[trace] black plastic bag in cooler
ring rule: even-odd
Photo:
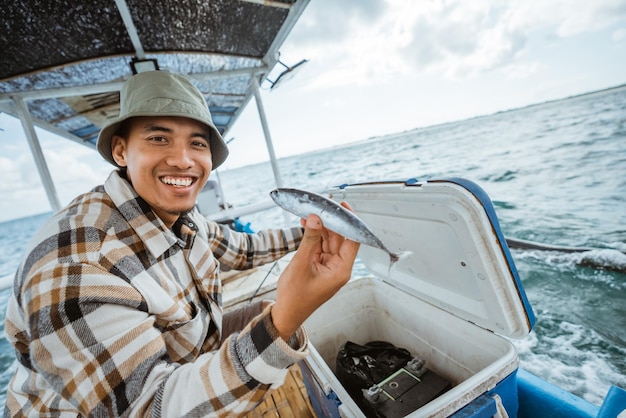
[[[450,382],[425,367],[425,361],[421,358],[413,355],[407,350],[383,341],[374,341],[361,345],[348,341],[339,350],[336,361],[336,375],[341,383],[360,408],[368,417],[381,418],[391,418],[402,417],[412,412],[448,390],[451,386]]]

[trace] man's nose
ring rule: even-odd
[[[177,145],[171,148],[166,159],[167,164],[183,169],[191,167],[193,164],[190,151],[186,146],[181,145]]]

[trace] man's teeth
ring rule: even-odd
[[[163,177],[162,180],[163,183],[176,186],[179,187],[183,187],[190,186],[192,182],[192,178],[181,178],[167,177]]]

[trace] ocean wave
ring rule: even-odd
[[[560,269],[570,269],[575,266],[579,266],[605,270],[621,273],[626,273],[626,254],[620,250],[614,249],[592,249],[592,250],[577,252],[567,252],[556,250],[517,250],[515,254],[517,259],[531,258],[538,260],[542,260]]]
[[[626,254],[620,251],[611,249],[600,249],[584,252],[579,254],[579,259],[577,260],[577,264],[582,266],[605,269],[619,272],[626,273]]]
[[[603,339],[596,333],[583,326],[570,322],[559,316],[554,316],[547,312],[542,312],[542,322],[550,322],[551,326],[544,327],[549,331],[540,330],[532,333],[523,340],[512,340],[520,356],[520,366],[532,373],[542,377],[548,381],[577,395],[596,405],[600,405],[608,389],[612,385],[626,387],[626,377],[617,369],[613,365],[608,355],[601,348]],[[620,349],[616,356],[626,356],[626,350]]]

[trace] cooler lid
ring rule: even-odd
[[[346,200],[359,216],[392,251],[407,252],[399,261],[391,266],[389,255],[380,249],[361,244],[359,258],[375,276],[457,316],[493,332],[510,337],[524,338],[534,326],[535,318],[489,197],[477,184],[465,179],[454,179],[432,180],[423,183],[415,180],[367,183],[340,186],[329,191],[330,197],[336,201]]]

